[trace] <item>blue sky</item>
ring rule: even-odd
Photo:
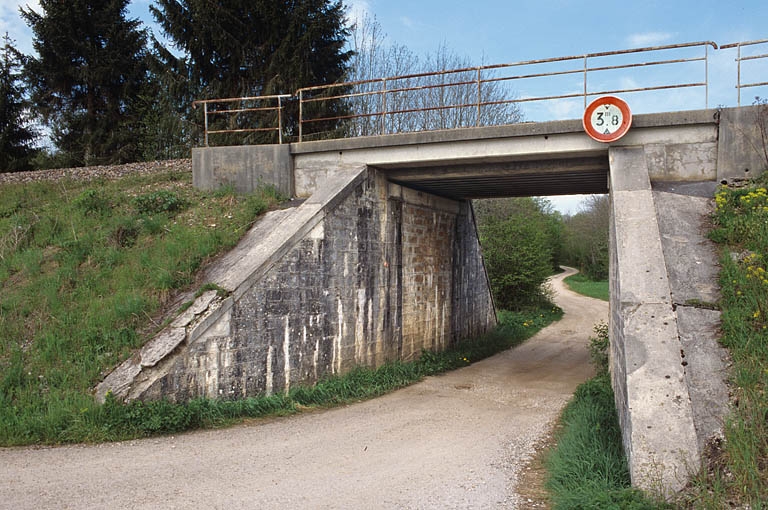
[[[406,46],[419,56],[433,52],[442,44],[477,65],[503,63],[648,46],[710,40],[720,44],[768,38],[768,3],[764,0],[654,0],[632,1],[516,0],[346,0],[351,18],[359,17],[363,11],[376,18],[391,41]],[[710,96],[708,106],[736,105],[734,50],[710,52]],[[676,109],[677,104],[690,104],[692,109],[705,107],[702,89],[686,89],[658,97],[647,95],[627,99],[634,112]],[[7,31],[22,52],[32,53],[31,34],[18,15],[19,4],[38,8],[37,1],[0,0],[0,34]],[[561,117],[579,118],[584,107],[577,101],[560,101],[547,106],[547,111],[531,112],[532,120]],[[148,8],[152,0],[136,0],[130,4],[129,15],[140,19],[155,31]],[[756,92],[768,97],[768,90],[748,91],[743,102],[749,104]],[[561,91],[577,87],[575,80],[558,85]],[[623,81],[635,85],[635,78],[624,76]],[[518,94],[525,96],[534,93],[521,89]],[[701,73],[698,69],[692,72],[696,81]],[[548,85],[536,85],[542,92]],[[760,51],[768,52],[764,45]]]

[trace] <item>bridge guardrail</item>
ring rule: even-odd
[[[746,88],[768,86],[768,81],[747,83],[742,83],[742,62],[752,62],[765,59],[768,59],[768,53],[752,55],[742,56],[741,51],[742,47],[757,45],[765,45],[768,49],[768,39],[756,40],[729,44],[721,46],[721,49],[737,48],[737,56],[735,60],[737,63],[737,82],[736,86],[737,92],[737,105],[741,107],[741,89]]]
[[[276,131],[278,143],[283,143],[286,133],[290,131],[292,140],[326,139],[478,126],[507,124],[521,120],[521,105],[540,102],[582,99],[585,108],[589,98],[609,94],[624,94],[666,90],[700,88],[704,93],[703,108],[709,107],[709,78],[710,50],[736,48],[738,102],[740,106],[742,88],[765,86],[768,82],[760,81],[742,83],[742,63],[768,58],[768,54],[742,56],[741,47],[768,44],[768,38],[719,46],[712,40],[587,54],[403,75],[301,88],[294,94],[204,100],[194,102],[204,106],[205,142],[207,147],[209,134],[241,133]],[[566,92],[531,94],[519,97],[506,85],[537,79],[579,78],[578,90],[571,79]],[[637,83],[634,73],[659,66],[675,67],[677,74],[661,82]],[[299,105],[292,105],[291,125],[286,127],[283,112],[287,99]],[[258,123],[249,125],[242,115],[255,113],[263,114]],[[238,103],[239,107],[210,110],[209,104]],[[220,122],[211,129],[211,116],[228,117],[228,122]],[[274,106],[251,106],[254,101],[277,101]],[[612,72],[614,77],[612,83],[606,79]]]
[[[283,129],[283,114],[284,108],[283,99],[295,97],[289,94],[276,95],[198,100],[193,102],[193,107],[203,105],[204,133],[205,146],[209,146],[209,134],[229,134],[240,133],[277,132],[278,143],[282,143]],[[209,105],[219,108],[230,104],[237,104],[239,108],[210,109]],[[216,126],[215,120],[219,116],[225,119],[224,126]],[[242,114],[250,114],[251,118],[242,119]],[[269,102],[275,102],[274,106],[269,106]],[[268,106],[257,106],[266,102]],[[213,123],[215,129],[210,129]],[[237,127],[239,126],[252,126],[250,127]]]

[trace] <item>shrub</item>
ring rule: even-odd
[[[154,192],[138,196],[134,201],[139,214],[148,215],[160,213],[175,213],[180,211],[188,206],[188,202],[171,191],[165,190],[159,190]]]

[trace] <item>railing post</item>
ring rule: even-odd
[[[386,78],[381,80],[381,112],[380,133],[381,135],[386,134],[386,111],[387,107],[386,96]]]
[[[583,77],[583,98],[584,108],[586,111],[587,103],[587,82],[588,60],[588,56],[586,55],[584,56]]]
[[[737,46],[737,56],[736,60],[737,64],[737,86],[736,84],[737,92],[737,106],[740,106],[740,94],[741,90],[740,75],[740,63],[741,65],[740,49],[741,45],[739,43]]]
[[[298,141],[302,143],[303,131],[303,91],[299,90],[299,128]]]
[[[278,95],[277,99],[278,103],[278,140],[279,144],[282,144],[282,105],[281,96]]]
[[[704,45],[705,49],[705,109],[709,108],[708,107],[708,50],[709,46],[710,45],[706,44]]]
[[[204,133],[205,145],[207,148],[209,144],[208,139],[208,103],[204,101]]]
[[[480,127],[481,105],[481,68],[478,67],[477,72],[477,108],[476,127]]]

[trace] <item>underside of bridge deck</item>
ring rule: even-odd
[[[418,166],[407,165],[384,165],[379,167],[393,182],[429,193],[454,199],[478,199],[482,198],[607,193],[609,168],[607,153],[585,154],[581,153],[572,157],[537,159],[495,160],[491,159],[475,160],[464,160],[457,164],[422,164]]]

